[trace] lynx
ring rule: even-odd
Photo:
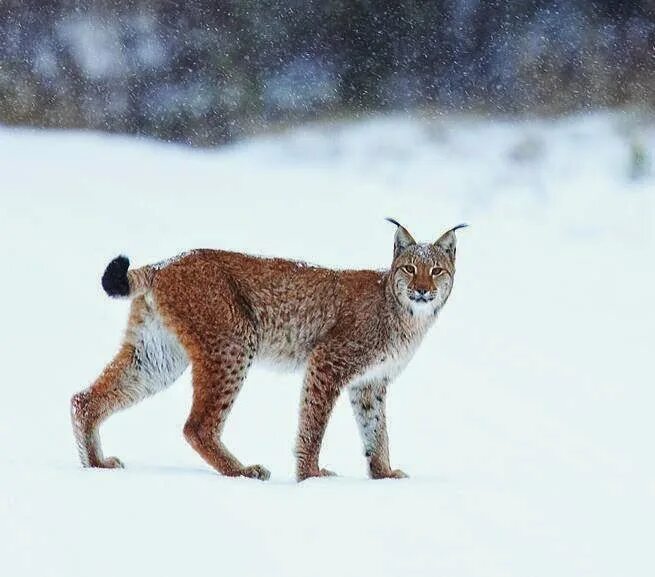
[[[227,417],[253,361],[265,360],[305,369],[296,446],[296,476],[298,480],[334,474],[319,467],[319,454],[328,419],[342,389],[347,389],[363,443],[370,478],[403,478],[406,474],[390,465],[385,409],[387,386],[403,370],[450,295],[455,271],[456,242],[455,231],[465,225],[454,227],[433,243],[418,244],[404,226],[389,218],[396,227],[392,265],[388,271],[326,269],[299,262],[208,249],[194,250],[160,263],[129,270],[129,260],[121,255],[108,264],[101,281],[108,296],[132,299],[126,335],[118,353],[91,387],[74,395],[71,401],[72,425],[83,467],[122,468],[120,459],[102,456],[98,428],[112,414],[170,386],[191,363],[193,387],[192,409],[183,430],[185,438],[207,463],[223,475],[268,479],[271,473],[261,465],[244,466],[220,440]]]

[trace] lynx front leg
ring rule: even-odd
[[[388,437],[386,423],[386,391],[387,383],[382,380],[370,383],[351,386],[349,390],[350,399],[364,447],[364,452],[368,462],[369,472],[370,477],[374,479],[387,478],[404,478],[408,476],[401,470],[392,470],[389,461]]]
[[[311,477],[321,477],[335,475],[330,471],[319,468],[319,455],[322,442],[328,420],[340,392],[344,381],[330,365],[311,362],[305,379],[302,395],[299,425],[296,448],[297,465],[296,470],[297,481],[301,481]]]
[[[261,465],[245,466],[225,447],[220,438],[228,415],[244,380],[253,356],[252,350],[248,347],[233,343],[223,343],[220,348],[220,353],[214,359],[204,358],[193,360],[193,400],[191,413],[184,427],[184,433],[187,440],[206,462],[223,475],[230,476],[242,476],[266,480],[270,477],[270,472]]]

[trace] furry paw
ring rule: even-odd
[[[97,465],[99,468],[114,469],[121,469],[125,467],[122,461],[116,457],[107,457]]]
[[[328,477],[337,476],[337,474],[332,471],[323,468],[313,471],[299,471],[297,474],[297,478],[298,482],[300,482],[310,478],[318,477]]]
[[[240,476],[262,480],[268,480],[271,474],[269,470],[264,467],[260,465],[252,465],[250,466],[244,467],[242,471],[240,472]]]
[[[380,473],[373,474],[370,476],[374,479],[402,479],[410,477],[406,473],[399,469],[394,469],[396,470],[391,470]]]

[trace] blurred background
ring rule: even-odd
[[[5,124],[94,129],[137,134],[203,146],[231,141],[272,127],[311,119],[350,116],[365,112],[415,109],[473,111],[488,114],[560,113],[618,106],[652,106],[655,102],[655,3],[651,0],[521,0],[513,1],[445,0],[386,2],[359,0],[282,0],[277,2],[196,0],[181,2],[166,0],[1,0],[0,13],[0,122]]]

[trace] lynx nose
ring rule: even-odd
[[[434,297],[429,289],[420,288],[414,289],[412,296],[410,298],[415,301],[420,302],[428,302],[432,301]]]

